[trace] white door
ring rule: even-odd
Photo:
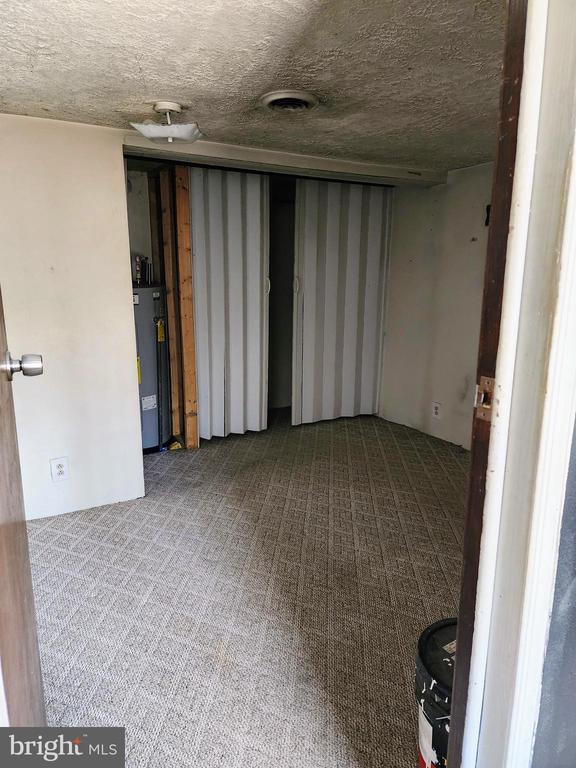
[[[390,193],[385,187],[300,179],[297,183],[296,205],[295,278],[292,424],[297,424],[377,412],[381,357],[385,270],[388,238]]]
[[[268,178],[259,174],[192,168],[190,172],[192,245],[193,249],[199,425],[200,437],[205,438],[265,429],[267,425],[268,275]]]

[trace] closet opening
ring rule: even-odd
[[[382,330],[389,220],[390,192],[385,186],[174,164],[137,158],[127,160],[128,204],[143,446],[146,451],[175,447],[197,448],[200,440],[261,431],[280,420],[294,426],[345,417],[377,414],[382,351]]]
[[[282,421],[289,424],[291,419],[292,388],[294,270],[296,178],[284,175],[270,175],[269,244],[269,318],[268,341],[268,421],[269,425]]]
[[[142,161],[127,160],[126,173],[132,288],[137,354],[137,364],[142,435],[142,446],[145,453],[162,450],[169,445],[171,440],[170,399],[169,342],[167,337],[166,292],[163,245],[162,241],[159,184],[159,164]]]
[[[192,295],[192,272],[188,170],[170,163],[136,158],[126,158],[126,187],[136,348],[136,358],[143,453],[198,447],[196,393],[194,354],[194,325]]]

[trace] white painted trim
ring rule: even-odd
[[[497,376],[497,396],[488,471],[476,620],[463,767],[496,765],[500,768],[529,768],[538,718],[543,668],[553,600],[560,531],[576,407],[576,359],[572,352],[576,333],[576,167],[573,154],[576,131],[576,5],[570,0],[531,0],[529,7],[520,125]]]
[[[517,149],[506,264],[494,400],[495,404],[491,427],[476,602],[475,619],[462,756],[462,767],[475,766],[481,720],[495,578],[495,566],[498,545],[506,463],[516,352],[534,170],[538,132],[546,31],[547,3],[530,3],[527,21],[523,82],[518,130]]]
[[[532,755],[533,743],[539,712],[543,668],[553,601],[560,536],[576,409],[576,356],[573,349],[576,336],[576,200],[576,166],[573,143],[568,182],[569,186],[565,199],[565,218],[558,251],[558,294],[550,350],[535,489],[522,620],[515,686],[515,693],[508,745],[507,764],[511,766],[528,765]]]
[[[134,131],[124,134],[124,148],[126,153],[131,155],[161,159],[167,159],[198,164],[267,172],[291,174],[321,178],[368,182],[374,184],[429,186],[445,182],[447,173],[417,168],[406,168],[352,160],[308,155],[248,146],[243,146],[200,140],[192,144],[179,144],[174,146],[153,144]]]

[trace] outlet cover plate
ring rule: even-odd
[[[69,479],[70,474],[69,471],[69,461],[67,456],[50,459],[50,467],[52,479],[53,482],[61,482]]]
[[[441,419],[442,417],[442,403],[435,401],[433,402],[432,403],[432,418],[437,419]]]

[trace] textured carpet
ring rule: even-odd
[[[204,442],[200,451],[145,456],[147,495],[144,499],[31,522],[29,531],[48,717],[53,725],[126,725],[129,768],[414,768],[416,737],[413,679],[415,644],[419,633],[432,621],[456,613],[468,455],[465,450],[373,417],[364,417],[291,428],[280,420],[266,432]]]

